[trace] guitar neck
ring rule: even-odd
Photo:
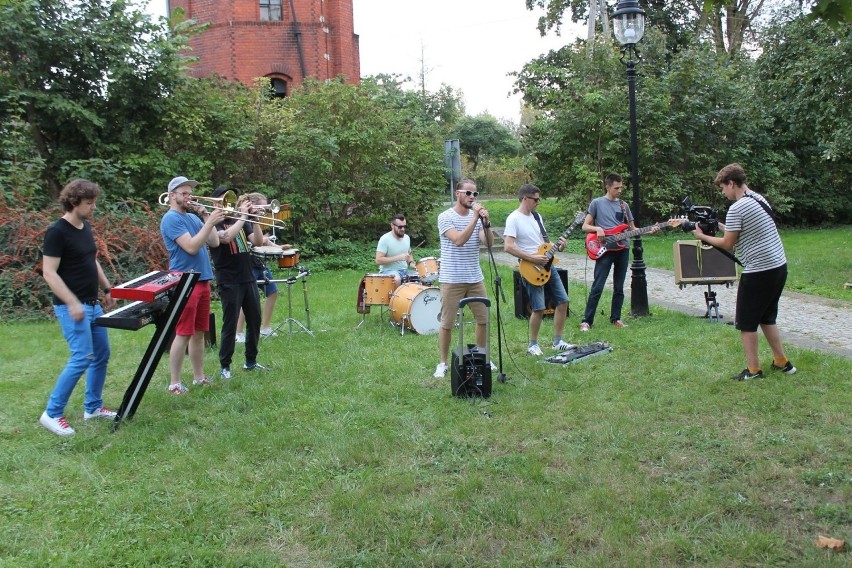
[[[560,235],[559,239],[568,239],[568,238],[576,228],[579,225],[579,221],[575,221]],[[556,246],[554,245],[545,254],[551,261],[554,257],[556,252]]]
[[[606,238],[605,243],[609,244],[627,239],[647,233],[657,228],[663,228],[667,225],[666,221],[649,226],[628,231],[623,232]]]

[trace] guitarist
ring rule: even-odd
[[[514,256],[540,266],[545,266],[550,260],[547,256],[538,252],[540,247],[546,242],[546,235],[541,217],[536,210],[541,198],[540,190],[535,185],[525,184],[519,188],[519,207],[507,217],[504,233],[504,251]],[[558,351],[565,351],[574,347],[562,340],[562,336],[567,313],[569,297],[559,277],[550,277],[543,286],[536,286],[522,278],[522,283],[528,295],[532,312],[529,322],[529,345],[527,351],[530,355],[539,356],[543,354],[538,342],[538,336],[545,309],[545,286],[556,304],[554,316],[554,335],[552,347]],[[555,244],[557,251],[562,251],[565,245],[565,239],[561,237]]]
[[[629,263],[629,249],[626,242],[621,242],[622,249],[609,251],[595,261],[593,284],[587,302],[584,316],[579,329],[584,332],[589,331],[594,322],[596,310],[611,269],[614,267],[613,284],[613,294],[611,304],[610,323],[619,328],[628,327],[621,319],[621,313],[624,300],[624,283]],[[606,176],[604,183],[606,194],[591,201],[583,226],[583,231],[587,233],[597,233],[598,241],[603,242],[607,230],[626,223],[632,231],[637,228],[629,206],[620,198],[623,190],[623,179],[618,173],[612,173]],[[659,228],[653,228],[650,233],[658,232]]]

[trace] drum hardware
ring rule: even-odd
[[[297,325],[300,329],[315,338],[314,332],[310,329],[310,312],[308,299],[307,278],[311,273],[309,269],[301,266],[296,266],[299,274],[283,279],[265,279],[256,281],[258,284],[281,283],[286,284],[288,293],[288,317],[272,329],[273,333],[279,331],[285,324],[289,324],[289,333],[293,335],[293,324]],[[293,317],[292,310],[292,299],[291,286],[301,279],[303,291],[306,320],[306,324]]]

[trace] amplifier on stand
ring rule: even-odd
[[[674,254],[675,284],[704,284],[727,283],[737,281],[737,272],[735,262],[721,251],[698,240],[679,240],[674,243]]]
[[[522,283],[524,279],[516,268],[513,274],[514,294],[515,316],[518,318],[528,319],[532,313],[528,296],[525,288]],[[555,311],[556,305],[547,288],[545,288],[545,305],[544,316],[552,316]],[[558,276],[562,282],[567,293],[568,287],[568,274],[566,269],[558,268],[552,270],[551,278]]]

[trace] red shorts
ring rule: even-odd
[[[209,320],[211,296],[210,281],[205,281],[196,283],[178,322],[175,333],[180,336],[192,336],[198,331],[208,332],[209,328]]]

